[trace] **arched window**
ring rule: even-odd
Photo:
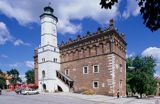
[[[42,74],[42,78],[45,78],[45,71],[43,69]]]

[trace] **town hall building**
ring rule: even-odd
[[[57,38],[57,26],[58,18],[53,14],[54,10],[50,6],[44,7],[44,14],[40,15],[41,23],[41,44],[36,50],[35,48],[34,57],[35,82],[38,86],[40,91],[44,91],[46,90],[50,92],[62,91],[67,92],[78,92],[88,90],[94,90],[98,94],[103,94],[107,95],[116,96],[118,91],[121,97],[126,95],[126,47],[125,36],[124,34],[120,34],[114,26],[114,21],[110,20],[109,27],[104,29],[98,28],[96,32],[94,33],[87,32],[83,38],[79,34],[76,39],[69,39],[66,43],[62,42],[58,47],[57,43],[58,39]]]

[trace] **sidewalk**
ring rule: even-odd
[[[80,99],[91,101],[102,103],[117,104],[160,104],[160,97],[157,97],[149,99],[144,99],[128,98],[118,98],[109,96],[99,95],[85,95],[73,93],[54,93],[56,94],[64,96],[68,96],[73,97]]]

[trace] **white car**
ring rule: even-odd
[[[22,93],[24,95],[31,95],[38,94],[40,93],[36,90],[33,90],[29,88],[29,89],[22,90],[21,94]]]

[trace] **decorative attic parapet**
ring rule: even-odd
[[[116,30],[114,26],[114,22],[112,18],[110,21],[109,27],[104,29],[103,30],[99,27],[95,33],[91,33],[88,31],[85,36],[81,37],[83,36],[77,35],[77,38],[74,40],[73,40],[70,38],[67,43],[62,42],[60,48],[73,46],[73,45],[77,44],[81,44],[82,41],[84,41],[87,42],[85,41],[96,40],[98,38],[105,36],[108,36],[110,39],[112,34],[113,35],[114,33],[114,35],[118,35],[119,39],[120,37],[121,39],[124,43],[125,44],[126,44],[125,39],[125,35],[123,34],[121,34],[117,31],[119,30]]]
[[[65,45],[64,42],[65,41],[62,41],[60,46],[63,47]]]
[[[98,34],[102,33],[102,31],[100,27],[98,27],[97,32]]]
[[[114,24],[114,20],[112,18],[109,23],[109,30],[114,30],[115,29]]]
[[[79,34],[77,37],[77,41],[80,41],[81,40],[81,36]]]
[[[69,38],[68,44],[71,44],[73,42],[71,38]]]
[[[125,35],[126,34],[122,33],[120,35],[125,41]]]

